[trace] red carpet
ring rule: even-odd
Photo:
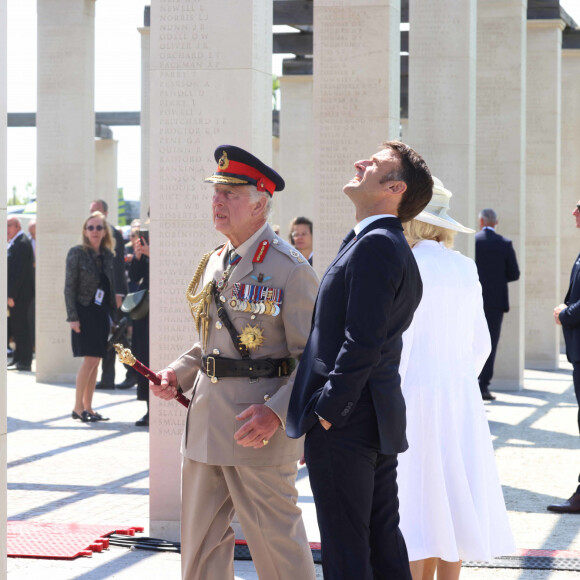
[[[93,552],[99,552],[109,547],[109,540],[104,537],[116,532],[127,535],[134,536],[136,532],[144,532],[143,527],[118,528],[108,525],[62,524],[38,522],[16,521],[7,521],[7,555],[13,557],[47,558],[54,559],[71,559],[81,556],[91,556]]]

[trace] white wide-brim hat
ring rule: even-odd
[[[432,176],[434,183],[432,197],[429,203],[421,213],[413,219],[443,228],[465,233],[473,233],[476,231],[464,226],[452,218],[448,213],[450,208],[449,203],[452,193],[444,187],[443,183],[437,177]]]

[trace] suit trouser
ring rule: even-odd
[[[10,330],[16,346],[13,357],[13,364],[17,363],[28,366],[32,363],[33,349],[32,334],[29,321],[29,312],[30,300],[25,301],[19,300],[15,302],[14,307],[10,308]]]
[[[572,362],[573,368],[573,382],[575,393],[576,399],[579,406],[578,413],[578,420],[579,434],[580,432],[580,361]],[[578,493],[580,493],[580,485],[579,485],[576,491]],[[580,474],[578,480],[580,484],[580,482]]]
[[[222,580],[233,579],[234,532],[230,525],[235,511],[242,527],[258,575],[261,580],[314,580],[315,574],[313,560],[297,501],[295,482],[297,471],[296,463],[273,466],[213,466],[184,458],[182,473],[181,555],[182,579],[187,580]]]
[[[478,378],[480,389],[482,392],[487,390],[493,376],[496,353],[500,335],[504,312],[500,309],[484,308],[484,311],[487,322],[491,340],[491,352]]]
[[[399,520],[396,475],[397,455],[385,455],[379,452],[379,439],[376,416],[370,397],[359,401],[346,426],[337,429],[333,427],[327,432],[318,422],[306,435],[305,453],[321,534],[324,580],[411,580],[406,546],[399,528]]]

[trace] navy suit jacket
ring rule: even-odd
[[[398,371],[402,346],[402,334],[408,328],[422,295],[422,284],[417,265],[403,234],[400,220],[393,218],[380,218],[366,227],[357,237],[342,247],[322,278],[314,311],[311,333],[299,365],[288,410],[286,427],[289,437],[297,438],[312,428],[318,420],[317,414],[332,423],[334,429],[343,428],[356,406],[363,389],[368,388],[377,417],[381,453],[394,454],[407,450],[405,406]]]
[[[580,361],[580,255],[579,255],[572,269],[569,288],[564,301],[567,306],[559,315],[560,321],[562,325],[566,346],[566,352],[569,362],[576,362]]]
[[[510,240],[489,229],[485,229],[475,234],[475,258],[482,290],[484,307],[509,312],[508,282],[519,280],[520,273],[514,249]]]
[[[7,297],[12,298],[16,302],[28,303],[33,299],[35,292],[34,254],[30,240],[25,234],[20,234],[14,241],[8,250],[7,257]]]

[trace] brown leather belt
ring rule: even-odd
[[[253,379],[260,378],[267,378],[289,376],[293,371],[296,365],[296,361],[292,358],[274,359],[269,358],[265,359],[230,359],[217,356],[202,356],[202,370],[206,375],[212,379],[231,377],[244,377]]]

